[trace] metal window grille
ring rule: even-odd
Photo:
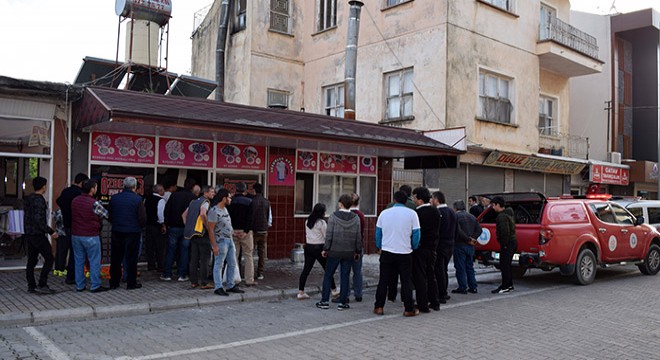
[[[322,31],[329,28],[336,26],[336,8],[337,0],[319,0],[318,5],[317,31]]]
[[[270,29],[276,31],[285,33],[289,33],[289,0],[271,0],[270,23]]]

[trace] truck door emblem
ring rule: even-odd
[[[480,245],[486,245],[490,241],[491,235],[490,231],[486,228],[482,228],[482,232],[478,239],[477,240]]]
[[[617,238],[613,235],[611,236],[610,236],[608,245],[611,252],[615,251],[615,250],[617,246]]]

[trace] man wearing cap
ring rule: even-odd
[[[146,223],[146,211],[141,197],[135,193],[137,186],[137,180],[133,177],[126,177],[123,182],[124,187],[123,191],[117,194],[113,195],[110,201],[110,220],[112,224],[111,257],[110,276],[110,289],[118,288],[122,275],[122,262],[126,256],[126,268],[125,268],[127,288],[129,290],[141,288],[141,284],[137,283],[137,267],[140,239],[142,230]]]

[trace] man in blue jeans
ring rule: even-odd
[[[480,236],[482,231],[481,227],[474,216],[466,211],[465,203],[460,199],[452,204],[457,216],[457,230],[455,240],[453,258],[454,256],[454,266],[456,270],[456,276],[458,284],[458,288],[450,292],[457,294],[477,293],[477,284],[473,265],[474,259],[474,246],[477,242],[476,239]]]
[[[75,264],[75,273],[76,291],[81,292],[85,290],[86,286],[86,279],[84,269],[86,255],[89,260],[90,272],[90,292],[94,293],[108,290],[108,288],[102,286],[100,273],[101,267],[101,249],[100,232],[102,225],[102,219],[108,219],[108,212],[95,197],[97,190],[97,184],[95,180],[88,180],[82,183],[82,194],[73,199],[71,203],[72,214],[72,226],[71,230],[72,238],[72,246]]]
[[[236,251],[233,239],[234,231],[231,223],[231,219],[226,207],[231,203],[231,197],[227,189],[222,188],[218,190],[215,199],[219,202],[209,210],[207,217],[207,222],[208,238],[211,244],[212,250],[215,257],[213,270],[214,286],[214,294],[222,296],[227,296],[231,293],[245,293],[235,283],[236,255]],[[226,287],[223,288],[222,273],[222,269],[224,261],[227,260],[226,275]]]
[[[195,184],[195,179],[189,178],[184,181],[184,189],[177,191],[170,196],[166,203],[164,213],[164,223],[167,229],[168,241],[166,256],[164,265],[163,274],[160,279],[164,281],[172,281],[172,267],[177,249],[179,249],[179,259],[177,260],[178,274],[178,281],[183,282],[188,281],[189,255],[190,240],[184,239],[184,231],[185,225],[183,221],[182,215],[189,205],[196,197],[192,191]]]

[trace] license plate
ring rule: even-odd
[[[494,259],[497,260],[501,259],[500,258],[500,254],[497,252],[493,252],[492,254]],[[517,261],[519,260],[520,255],[516,253],[517,254],[513,254],[512,260]]]

